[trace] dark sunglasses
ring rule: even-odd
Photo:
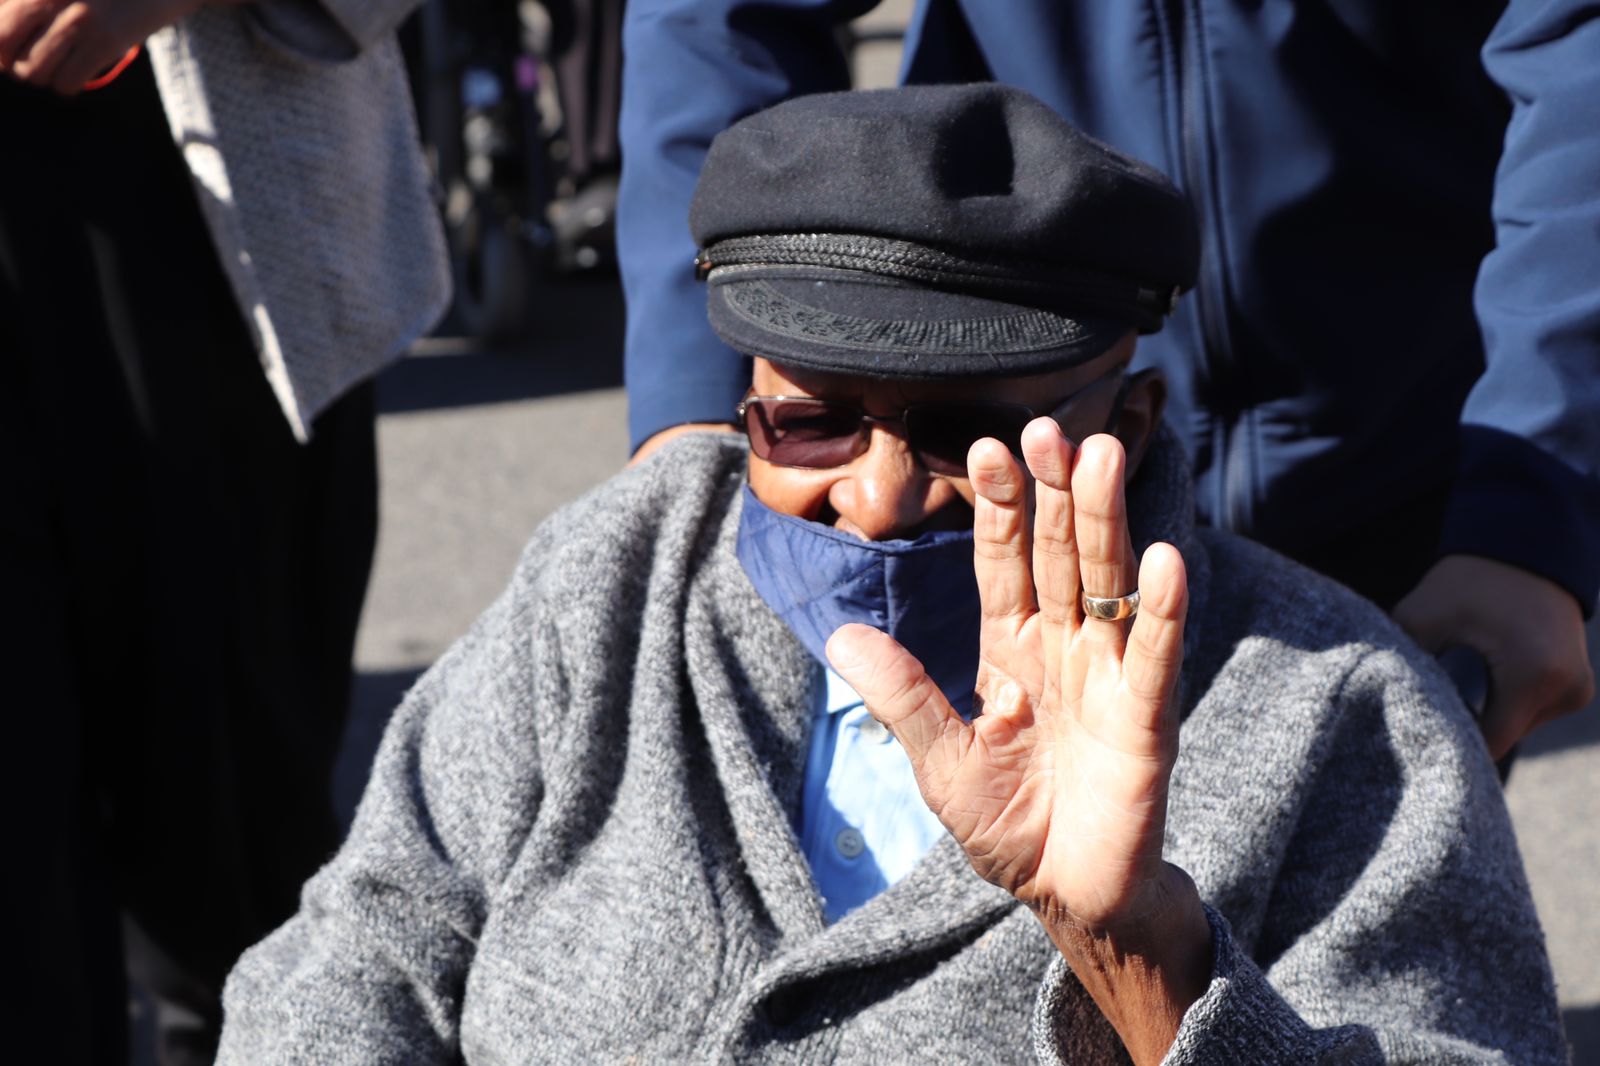
[[[1024,405],[993,402],[954,402],[911,405],[895,416],[867,414],[856,403],[807,397],[748,396],[737,406],[737,420],[747,434],[753,453],[764,461],[783,466],[817,469],[844,466],[869,449],[872,424],[902,425],[909,449],[927,471],[941,476],[966,477],[968,451],[977,440],[991,437],[999,440],[1020,456],[1020,437],[1025,425],[1043,413],[1060,420],[1069,406],[1122,372],[1120,368],[1066,397],[1047,412],[1038,412]],[[1121,407],[1128,379],[1124,376],[1106,425],[1114,424]]]

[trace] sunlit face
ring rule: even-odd
[[[970,528],[974,493],[969,478],[932,474],[915,459],[899,423],[872,423],[869,449],[846,465],[819,470],[774,465],[752,454],[749,460],[749,483],[759,499],[775,511],[823,523],[868,540],[909,539],[928,531]],[[1086,390],[1058,416],[1067,435],[1075,440],[1106,428],[1116,404],[1116,380],[1132,356],[1136,337],[1131,333],[1102,355],[1072,368],[1032,376],[977,378],[943,381],[904,381],[808,371],[755,358],[752,393],[764,396],[805,396],[853,403],[870,414],[891,417],[918,403],[988,401],[1021,404],[1043,414],[1057,408],[1067,396]],[[1149,429],[1146,419],[1139,418],[1139,441],[1125,440],[1130,452],[1130,472]],[[1140,408],[1150,399],[1137,387],[1129,390],[1123,405]]]

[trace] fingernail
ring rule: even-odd
[[[835,630],[825,643],[824,652],[830,663],[842,674],[853,670],[859,661],[859,655],[854,648],[850,635],[841,636],[849,626],[847,625]]]

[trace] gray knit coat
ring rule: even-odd
[[[800,799],[812,695],[821,670],[753,591],[733,552],[745,455],[731,435],[680,439],[551,518],[536,532],[505,594],[416,686],[391,721],[348,842],[305,888],[300,914],[242,957],[226,986],[222,1063],[969,1063],[1126,1061],[1118,1040],[1026,909],[976,876],[948,837],[904,879],[830,927],[791,825]],[[1187,1011],[1168,1063],[1564,1062],[1566,1054],[1544,945],[1495,775],[1477,732],[1440,673],[1379,611],[1340,588],[1244,540],[1191,528],[1187,467],[1168,436],[1150,454],[1129,498],[1138,544],[1170,539],[1184,552],[1192,582],[1180,753],[1172,781],[1165,855],[1191,873],[1211,913],[1216,947],[1210,989]]]
[[[444,313],[450,290],[444,236],[419,143],[406,76],[393,29],[419,0],[262,0],[238,6],[209,6],[150,37],[148,51],[170,129],[193,179],[203,216],[268,380],[295,435],[307,439],[315,415],[348,389],[399,356]]]

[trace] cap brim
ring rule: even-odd
[[[1058,312],[951,292],[861,272],[807,267],[737,267],[715,270],[709,279],[708,314],[713,329],[727,344],[746,354],[810,369],[887,378],[925,379],[985,376],[1018,376],[1065,368],[1088,360],[1108,350],[1134,327],[1126,322],[1068,316]]]

